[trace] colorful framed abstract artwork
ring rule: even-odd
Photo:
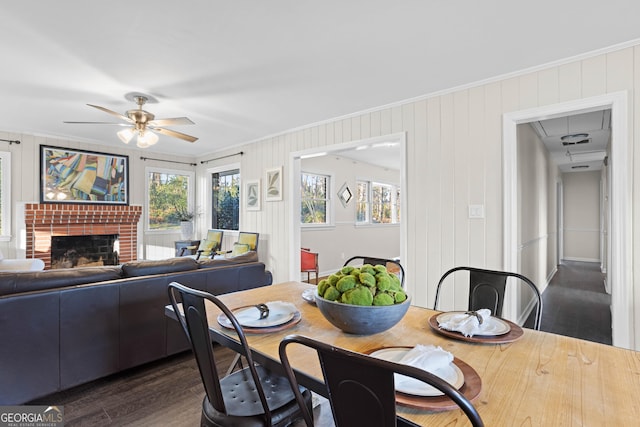
[[[265,182],[265,201],[281,201],[283,198],[282,192],[283,190],[283,186],[282,167],[275,168],[266,170]]]
[[[128,156],[123,156],[97,152],[41,145],[40,150],[41,177],[40,182],[40,203],[112,204],[117,205],[129,205]]]
[[[245,184],[245,190],[246,198],[245,196],[246,204],[246,209],[249,211],[259,211],[261,208],[261,195],[260,180],[248,180]]]

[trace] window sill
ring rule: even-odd
[[[302,224],[300,225],[301,231],[313,231],[330,230],[335,229],[335,225],[333,224]]]
[[[145,233],[152,234],[180,234],[182,230],[178,229],[160,229],[162,230],[154,229],[149,229],[145,230]]]
[[[370,228],[389,227],[399,227],[401,223],[356,223],[355,226],[357,228]]]

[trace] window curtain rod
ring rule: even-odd
[[[202,164],[208,163],[212,161],[213,161],[230,157],[240,155],[241,157],[244,153],[245,152],[241,151],[240,152],[228,155],[206,160],[199,162]]]
[[[148,160],[152,160],[156,161],[173,163],[190,165],[191,166],[197,166],[197,164],[195,163],[184,162],[171,160],[159,159],[145,157],[141,156],[140,159],[144,161]]]
[[[21,144],[21,141],[17,140],[0,139],[0,141],[8,142],[10,145],[15,143],[16,144]]]

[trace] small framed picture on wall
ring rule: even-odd
[[[260,180],[248,180],[245,184],[245,197],[246,209],[249,211],[259,211],[261,208],[261,195]]]
[[[266,192],[265,193],[265,201],[281,201],[283,198],[282,192],[283,187],[282,168],[281,166],[279,167],[266,170],[265,181]]]

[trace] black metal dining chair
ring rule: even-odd
[[[269,426],[288,426],[304,416],[299,403],[303,401],[303,407],[311,411],[311,391],[301,387],[297,391],[300,395],[301,400],[297,401],[286,377],[276,374],[253,362],[250,349],[242,328],[233,314],[218,298],[206,292],[200,291],[174,282],[168,285],[169,300],[191,345],[205,390],[205,395],[202,405],[201,425],[221,427],[228,426],[246,427]],[[247,361],[247,367],[220,378],[216,366],[205,306],[207,300],[213,303],[227,316],[233,327],[243,348],[243,354]],[[179,306],[182,302],[183,315],[180,315]]]
[[[388,268],[390,263],[392,268],[397,268],[398,270],[396,274],[398,275],[401,282],[402,287],[404,290],[404,280],[405,272],[402,266],[399,261],[392,259],[377,258],[377,257],[362,256],[354,256],[345,261],[344,266],[354,263],[358,265],[366,264],[377,265],[383,265]]]
[[[405,424],[396,414],[396,395],[393,375],[397,373],[418,379],[438,389],[455,402],[465,414],[473,426],[480,427],[485,425],[473,404],[460,392],[446,381],[424,370],[412,366],[400,364],[340,348],[300,335],[288,335],[279,344],[279,356],[297,400],[302,410],[307,427],[312,427],[314,423],[312,414],[305,405],[302,394],[298,392],[298,383],[286,350],[290,344],[300,344],[316,350],[322,370],[336,427],[366,426],[371,427],[387,427]]]
[[[469,287],[468,310],[477,310],[485,308],[491,309],[493,315],[500,317],[502,314],[506,285],[510,277],[520,283],[525,285],[532,290],[536,305],[534,323],[534,329],[539,330],[541,320],[543,304],[541,295],[536,285],[529,279],[521,274],[495,270],[490,270],[463,266],[459,266],[451,269],[442,275],[437,286],[435,300],[433,308],[437,310],[438,308],[442,286],[446,283],[452,282],[452,280],[446,281],[447,278],[458,271],[465,271],[469,273]]]

